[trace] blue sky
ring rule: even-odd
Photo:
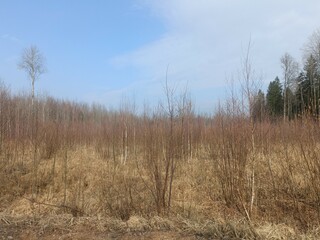
[[[118,106],[123,98],[134,99],[139,106],[144,102],[155,103],[163,97],[163,84],[165,80],[167,66],[169,65],[168,80],[171,85],[183,89],[187,85],[197,108],[204,112],[213,110],[217,102],[226,98],[228,86],[227,80],[232,78],[237,82],[239,78],[238,72],[241,65],[241,55],[250,38],[253,43],[252,50],[252,61],[257,74],[261,77],[263,90],[278,74],[281,78],[280,57],[287,51],[298,60],[301,60],[303,46],[313,31],[320,27],[320,0],[263,0],[259,1],[253,0],[118,0],[95,0],[89,1],[61,0],[49,1],[0,0],[0,79],[15,92],[31,90],[25,74],[16,68],[23,49],[31,45],[36,45],[46,57],[48,71],[36,84],[36,91],[41,94],[46,93],[55,97],[91,103],[95,102],[114,107]]]

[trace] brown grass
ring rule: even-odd
[[[235,206],[228,206],[225,201],[217,177],[215,168],[211,159],[193,159],[184,164],[180,164],[175,181],[170,216],[158,217],[148,180],[147,171],[141,167],[137,168],[136,162],[133,160],[124,165],[105,160],[91,147],[79,147],[69,152],[68,161],[67,192],[66,204],[63,203],[64,188],[63,165],[63,152],[59,152],[55,157],[41,161],[38,170],[38,182],[37,199],[32,199],[30,187],[32,179],[31,172],[32,164],[28,160],[24,160],[23,167],[20,162],[7,167],[7,176],[13,176],[17,184],[3,181],[4,189],[1,196],[2,208],[2,222],[12,222],[11,217],[15,218],[38,219],[38,224],[48,229],[55,228],[61,228],[68,226],[68,221],[85,222],[96,226],[97,231],[145,232],[150,231],[181,231],[206,238],[221,238],[225,236],[249,239],[270,239],[293,238],[301,239],[305,236],[316,238],[320,232],[316,229],[317,223],[317,209],[312,204],[313,192],[305,190],[309,183],[304,173],[304,160],[298,147],[291,146],[287,153],[283,147],[276,145],[269,154],[259,156],[257,164],[257,197],[254,208],[253,227],[245,221],[243,212]],[[269,173],[268,158],[271,162],[270,167],[276,183],[276,189],[273,188]],[[55,160],[55,170],[53,175],[52,168]],[[101,223],[102,219],[107,222],[107,225]]]
[[[6,215],[2,213],[0,216],[1,226],[0,233],[3,237],[8,236],[14,237],[20,239],[54,239],[57,235],[62,239],[68,239],[71,237],[74,239],[83,239],[87,237],[98,239],[140,239],[143,237],[146,239],[163,239],[164,235],[168,239],[268,239],[272,240],[289,239],[318,239],[320,235],[319,229],[314,229],[302,234],[298,232],[294,229],[284,224],[264,224],[252,226],[241,220],[229,222],[206,221],[202,222],[194,221],[183,218],[167,218],[153,217],[149,219],[137,216],[133,216],[126,221],[122,221],[116,218],[104,217],[75,217],[71,214],[51,214],[46,216],[28,217]]]

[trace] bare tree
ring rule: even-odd
[[[241,69],[239,74],[241,79],[240,81],[242,89],[243,95],[243,105],[248,107],[247,111],[249,112],[250,120],[252,117],[252,113],[254,101],[254,97],[258,92],[258,90],[261,84],[261,79],[257,77],[256,73],[253,66],[252,65],[252,61],[251,52],[252,46],[251,37],[248,44],[248,45],[246,49],[245,48],[241,57]]]
[[[256,124],[254,118],[253,112],[254,108],[255,98],[258,94],[258,90],[261,85],[261,81],[262,77],[257,75],[252,64],[251,49],[252,49],[251,37],[241,59],[240,82],[242,87],[243,97],[244,98],[243,103],[244,107],[247,104],[250,119],[251,137],[251,145],[252,153],[251,159],[252,165],[250,181],[250,192],[251,190],[250,197],[249,210],[243,205],[244,210],[246,214],[247,219],[250,221],[256,196],[255,191],[256,193],[255,186],[255,163],[257,158],[256,155],[256,138],[255,140]]]
[[[38,170],[39,162],[38,151],[40,143],[39,139],[38,124],[38,116],[35,112],[34,100],[35,96],[34,92],[35,83],[46,70],[45,64],[45,60],[39,49],[35,46],[29,46],[31,47],[25,48],[21,56],[20,62],[18,64],[18,68],[23,70],[27,73],[28,77],[31,81],[32,89],[32,97],[31,108],[32,106],[31,114],[32,118],[31,127],[31,135],[33,147],[33,168],[32,166],[33,171],[32,176],[33,176],[32,185],[32,198],[35,199],[37,191],[36,190],[38,183],[39,179],[38,178]]]
[[[283,96],[284,101],[283,104],[283,108],[284,122],[286,119],[287,115],[289,115],[290,104],[288,102],[288,96],[287,92],[289,88],[293,90],[294,91],[295,86],[293,85],[298,75],[298,64],[290,54],[286,53],[281,57],[280,62],[281,60],[281,66],[283,70],[284,83],[283,87],[284,91]]]
[[[305,58],[309,58],[311,55],[316,59],[317,65],[317,71],[320,72],[320,29],[318,29],[310,36],[308,41],[304,48]]]
[[[45,58],[44,57],[41,53],[37,46],[31,45],[31,46],[25,49],[24,50],[21,56],[20,62],[18,64],[18,68],[25,71],[31,81],[32,87],[32,105],[33,107],[34,99],[34,93],[35,81],[39,79],[42,74],[46,72]]]
[[[314,31],[312,35],[309,38],[309,39],[304,48],[304,54],[305,62],[307,62],[309,66],[308,67],[308,71],[310,71],[310,78],[312,94],[312,110],[315,115],[319,106],[320,101],[318,96],[319,88],[319,81],[320,81],[318,76],[320,75],[320,29],[319,29],[315,31]]]

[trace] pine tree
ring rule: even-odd
[[[254,96],[254,100],[252,112],[253,117],[254,121],[258,121],[260,122],[264,119],[265,115],[265,95],[262,91],[262,90],[259,89],[258,93]]]
[[[303,115],[308,108],[308,107],[310,100],[311,90],[310,86],[310,82],[307,77],[305,73],[305,72],[302,71],[297,78],[297,88],[295,94],[296,103],[297,107],[297,112],[299,115]]]
[[[283,93],[282,87],[280,81],[278,77],[276,77],[274,81],[270,82],[269,86],[268,87],[266,98],[267,104],[267,108],[270,115],[273,118],[281,116],[283,113],[283,96],[282,91]]]

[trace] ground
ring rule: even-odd
[[[59,217],[54,219],[49,217],[44,221],[44,218],[40,219],[26,218],[21,219],[2,216],[0,219],[0,240],[20,239],[23,240],[36,240],[40,239],[47,240],[54,240],[58,239],[65,240],[83,240],[90,239],[105,240],[114,239],[127,240],[131,239],[135,240],[142,239],[153,239],[157,240],[168,239],[183,239],[190,240],[201,239],[201,236],[197,237],[196,235],[176,230],[161,230],[145,229],[137,219],[133,220],[133,224],[128,221],[125,225],[118,225],[120,222],[111,223],[110,221],[104,224],[106,226],[101,226],[101,221],[90,219],[86,219],[86,221],[80,222],[69,217],[69,219]],[[110,224],[114,224],[113,228],[117,230],[106,229],[112,226]],[[123,228],[126,224],[127,228]],[[105,227],[104,229],[100,227]]]
[[[27,226],[10,226],[2,224],[0,226],[0,233],[1,239],[6,240],[12,239],[31,240],[36,240],[40,239],[47,240],[88,240],[86,239],[109,240],[115,239],[124,240],[150,240],[148,239],[161,240],[182,239],[191,240],[202,239],[199,237],[193,236],[171,231],[157,231],[147,232],[125,233],[115,233],[105,232],[103,233],[88,229],[82,229],[81,231],[67,230],[58,230],[46,232],[46,231],[43,232],[39,229]]]

